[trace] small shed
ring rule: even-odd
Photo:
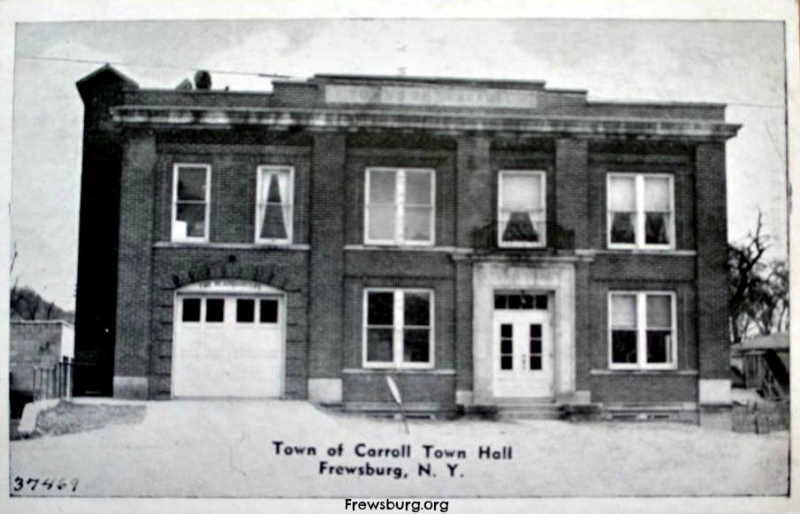
[[[732,345],[732,365],[740,370],[744,377],[744,387],[750,389],[759,389],[763,396],[776,397],[788,397],[789,392],[790,346],[789,334],[785,332],[770,335],[753,337]]]
[[[32,397],[35,389],[34,378],[34,369],[53,369],[58,363],[71,362],[74,357],[74,328],[72,324],[62,320],[10,320],[10,352],[9,356],[10,388],[12,396],[27,397]]]

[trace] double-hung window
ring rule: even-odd
[[[658,174],[634,174],[612,173],[607,177],[608,229],[608,247],[614,249],[673,249],[675,244],[673,176]]]
[[[258,166],[256,213],[256,243],[288,244],[292,242],[293,230],[293,179],[294,171],[292,167],[284,166]]]
[[[381,245],[406,245],[429,246],[434,244],[435,202],[435,171],[428,169],[379,168],[368,168],[366,172],[365,225],[365,243]]]
[[[543,171],[500,171],[499,175],[498,200],[498,246],[503,247],[519,247],[523,248],[538,247],[544,247],[546,243],[546,176]]]
[[[363,366],[370,368],[432,368],[434,364],[434,337],[433,330],[434,296],[432,291],[416,289],[366,289],[364,299],[364,333]]]
[[[173,199],[171,237],[172,241],[185,242],[203,242],[208,241],[208,226],[210,195],[210,182],[211,166],[202,164],[175,164],[173,174]]]
[[[609,296],[610,369],[674,369],[677,365],[676,313],[676,302],[674,292],[623,292],[611,292]]]

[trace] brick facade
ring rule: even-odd
[[[539,83],[469,82],[468,88],[489,90],[501,104],[507,91],[525,91],[532,105],[496,108],[442,107],[415,105],[368,103],[354,96],[351,105],[330,103],[339,86],[380,90],[382,81],[374,78],[317,77],[304,83],[276,83],[273,94],[141,90],[108,69],[80,83],[88,114],[86,133],[106,138],[120,149],[118,160],[106,159],[108,181],[119,180],[119,196],[100,206],[91,194],[81,198],[81,267],[92,259],[90,248],[115,257],[116,266],[103,272],[114,284],[102,289],[78,278],[78,353],[91,354],[99,344],[92,334],[91,313],[106,304],[115,306],[112,335],[98,347],[114,357],[114,395],[165,398],[170,397],[175,293],[181,286],[211,280],[242,280],[272,286],[286,293],[285,398],[313,398],[322,390],[341,388],[327,397],[355,409],[375,409],[391,401],[384,376],[394,376],[407,402],[423,409],[451,411],[472,401],[478,361],[474,316],[493,316],[476,308],[475,262],[500,262],[509,269],[547,270],[549,265],[569,266],[574,296],[574,312],[553,314],[572,324],[571,379],[563,379],[574,395],[601,405],[637,403],[697,405],[701,380],[727,380],[725,139],[734,135],[737,127],[725,124],[722,105],[590,104],[582,92],[551,91]],[[364,288],[420,288],[434,291],[433,368],[372,370],[364,367]],[[435,180],[434,242],[427,247],[365,245],[365,176],[371,166],[433,169]],[[671,370],[612,371],[609,365],[608,291],[670,291],[675,294],[677,318],[677,366]],[[614,250],[607,247],[607,173],[661,173],[673,177],[675,246],[665,251]],[[547,245],[539,250],[497,248],[498,182],[500,170],[536,170],[545,172]],[[256,167],[265,163],[294,167],[293,240],[286,247],[255,245]],[[209,239],[205,244],[170,242],[174,166],[180,162],[211,165]],[[97,146],[86,140],[83,188],[90,191],[98,159]],[[93,214],[116,205],[117,227],[93,226]],[[117,240],[90,240],[85,234],[99,228],[118,233]],[[92,109],[113,114],[114,123],[100,128],[90,122],[102,116]],[[461,88],[460,81],[427,81],[424,87]],[[420,84],[411,79],[398,79],[412,94]]]

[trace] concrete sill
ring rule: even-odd
[[[348,368],[341,370],[343,374],[355,375],[366,374],[391,375],[409,375],[413,374],[434,375],[454,375],[457,373],[452,369],[407,369],[385,368]]]
[[[611,375],[615,376],[640,375],[650,375],[657,376],[661,375],[696,376],[700,373],[696,370],[643,370],[639,369],[635,370],[620,370],[598,369],[590,370],[590,375],[599,376]]]

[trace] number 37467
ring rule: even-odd
[[[11,488],[11,493],[36,492],[47,494],[47,492],[53,492],[72,493],[76,492],[80,481],[76,478],[66,479],[68,478],[38,477],[28,477],[14,476]]]

